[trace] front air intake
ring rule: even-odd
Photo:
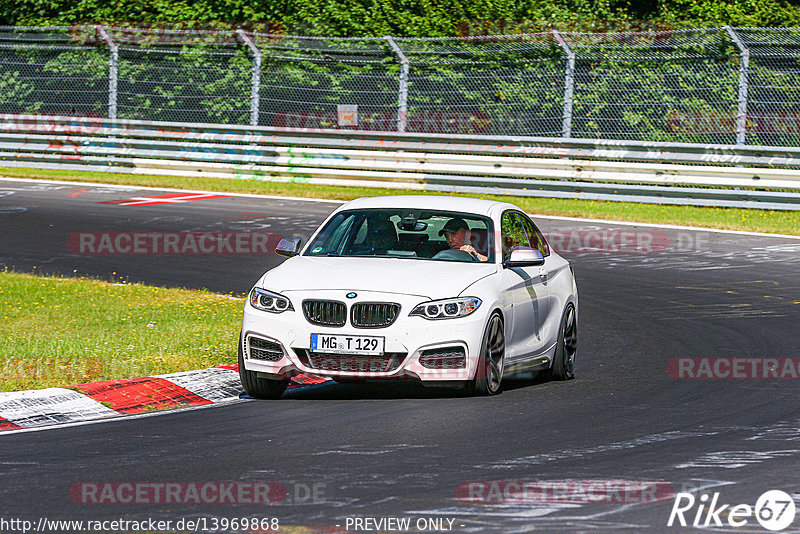
[[[281,345],[277,343],[263,339],[254,337],[248,337],[248,353],[250,359],[276,362],[283,358],[283,351]]]
[[[466,367],[466,355],[463,347],[446,347],[442,348],[424,350],[419,359],[421,365],[429,369],[438,369],[442,370],[451,369],[461,369]]]
[[[382,355],[356,355],[312,352],[306,349],[294,349],[303,364],[315,370],[348,373],[388,373],[398,369],[408,353],[386,353]]]
[[[336,327],[340,327],[345,325],[347,317],[347,310],[346,306],[343,302],[328,300],[306,300],[302,302],[303,311],[307,321],[315,325]]]
[[[352,326],[359,328],[380,328],[389,326],[398,318],[401,307],[398,303],[371,303],[367,302],[354,304],[351,308],[350,317]]]

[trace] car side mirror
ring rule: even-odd
[[[535,266],[544,264],[544,258],[541,252],[537,249],[523,246],[519,246],[512,250],[510,257],[503,265],[506,268],[524,267]]]
[[[298,255],[301,247],[301,237],[289,237],[281,239],[276,248],[275,251],[278,254],[287,257],[292,257]]]

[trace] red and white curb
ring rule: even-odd
[[[58,388],[0,393],[0,432],[27,429],[59,424],[82,422],[179,407],[199,406],[239,399],[243,391],[239,377],[237,364],[208,369],[111,381],[103,381],[77,385],[70,388]],[[328,379],[309,374],[301,374],[292,379],[289,389],[322,383]]]

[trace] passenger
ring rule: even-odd
[[[479,253],[471,244],[471,233],[467,224],[462,218],[456,217],[447,222],[443,228],[439,232],[439,236],[444,235],[447,243],[450,248],[460,250],[468,253],[482,262],[488,261],[488,257]]]

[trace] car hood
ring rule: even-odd
[[[323,290],[369,291],[413,295],[434,299],[456,297],[466,288],[478,280],[497,272],[499,266],[492,264],[468,263],[390,258],[345,258],[296,256],[266,273],[259,282],[263,288],[279,292],[302,290],[306,291]]]

